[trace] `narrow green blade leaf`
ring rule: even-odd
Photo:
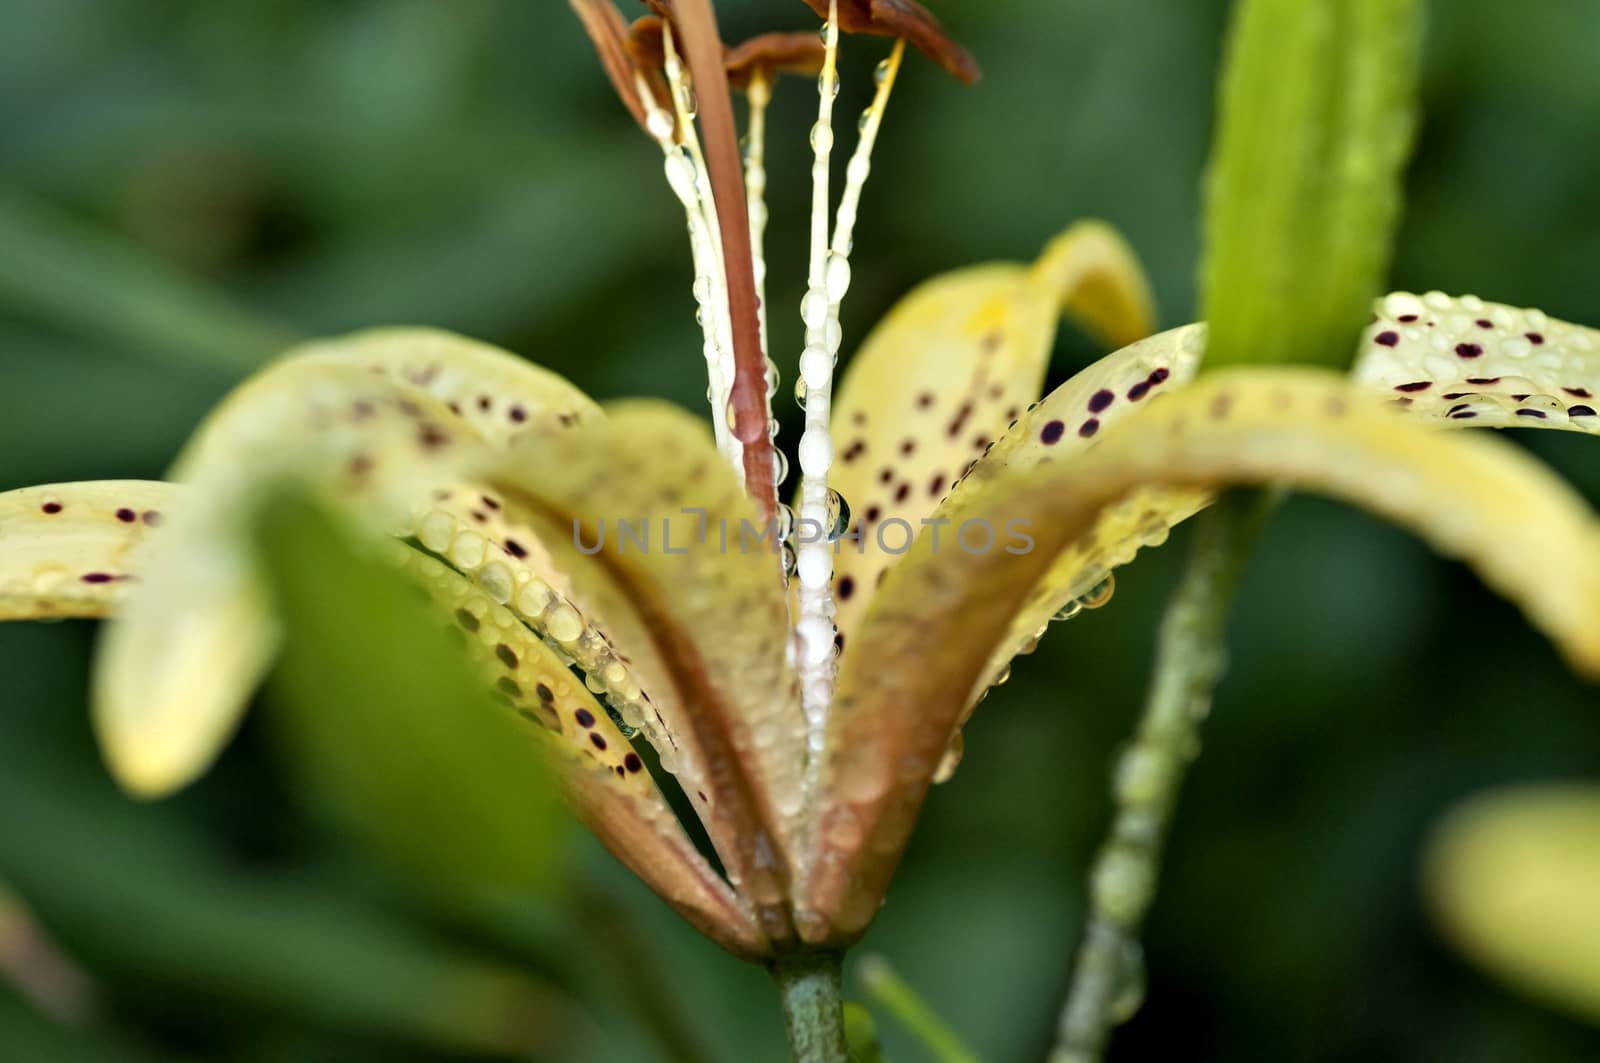
[[[262,530],[265,566],[287,638],[272,690],[287,748],[312,791],[340,821],[378,850],[441,880],[550,889],[561,879],[566,824],[533,731],[498,703],[450,637],[458,629],[398,573],[360,552],[326,513],[293,496],[265,507]]]
[[[1207,182],[1206,238],[1208,251],[1201,278],[1205,314],[1212,329],[1206,368],[1245,362],[1299,362],[1339,367],[1346,365],[1386,272],[1402,199],[1401,178],[1414,130],[1422,14],[1419,0],[1243,0],[1236,9],[1220,95],[1217,137]]]

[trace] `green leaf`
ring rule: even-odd
[[[0,187],[0,304],[15,314],[44,319],[68,331],[136,351],[173,368],[238,376],[254,368],[293,342],[295,334],[197,278],[188,275],[138,245],[84,223],[48,204]]]
[[[568,816],[561,810],[533,730],[497,702],[452,638],[456,625],[433,608],[414,585],[360,549],[326,513],[294,495],[263,508],[261,539],[267,573],[285,633],[285,647],[271,690],[285,747],[311,791],[338,821],[382,853],[446,884],[483,883],[548,890],[562,881]]]
[[[856,971],[871,998],[880,1006],[889,1011],[902,1026],[922,1043],[931,1058],[941,1063],[979,1063],[979,1057],[963,1044],[959,1037],[909,985],[895,971],[885,958],[871,954],[863,958]]]
[[[850,1063],[885,1063],[885,1058],[873,1017],[865,1006],[855,1002],[846,1001],[843,1005],[843,1018]]]
[[[1346,365],[1386,272],[1402,202],[1401,175],[1413,138],[1422,18],[1420,0],[1243,0],[1236,8],[1220,94],[1217,136],[1207,181],[1206,260],[1202,268],[1202,297],[1212,332],[1206,366],[1289,361],[1340,367]]]

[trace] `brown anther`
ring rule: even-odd
[[[756,36],[725,51],[725,65],[730,83],[737,89],[744,91],[755,73],[789,73],[810,77],[818,76],[824,63],[825,48],[817,34],[809,32],[773,32]]]
[[[974,57],[952,40],[932,13],[914,0],[838,0],[838,18],[840,31],[903,38],[963,84],[973,84],[980,78],[980,72]],[[829,18],[829,0],[805,0],[808,6],[822,18]]]

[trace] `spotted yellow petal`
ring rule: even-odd
[[[1600,893],[1600,786],[1545,783],[1485,794],[1452,814],[1433,841],[1427,862],[1426,889],[1445,935],[1483,968],[1533,996],[1600,1025],[1600,909],[1595,902]]]
[[[1459,425],[1565,428],[1600,434],[1600,331],[1554,319],[1538,310],[1524,310],[1470,296],[1452,297],[1436,291],[1420,296],[1398,291],[1379,301],[1375,318],[1363,336],[1353,378],[1388,395],[1400,407]]]
[[[580,549],[572,528],[522,500],[485,484],[465,484],[436,492],[429,505],[417,512],[409,537],[467,577],[524,624],[567,654],[588,683],[628,727],[642,730],[705,823],[713,845],[725,860],[733,860],[737,847],[733,823],[715,813],[713,794],[694,727],[688,722],[662,655],[625,591],[598,558]]]
[[[1232,484],[1283,484],[1355,503],[1416,531],[1443,554],[1468,561],[1487,583],[1517,603],[1580,672],[1600,679],[1600,523],[1585,502],[1544,466],[1515,447],[1491,437],[1445,433],[1399,416],[1338,376],[1316,369],[1221,370],[1163,398],[1100,437],[1097,445],[1067,459],[1012,468],[1003,462],[984,463],[952,498],[947,514],[956,530],[971,522],[997,530],[995,545],[987,549],[934,548],[927,534],[890,574],[842,669],[830,731],[817,838],[804,891],[803,933],[810,940],[844,939],[863,930],[876,908],[957,721],[1013,617],[1062,550],[1092,534],[1102,513],[1141,487],[1213,489]]]
[[[460,630],[486,681],[513,711],[541,735],[570,806],[610,851],[701,931],[738,956],[753,958],[764,952],[764,940],[750,911],[695,849],[641,758],[584,684],[535,630],[511,609],[444,562],[412,549],[400,546],[398,556]]]
[[[120,604],[140,569],[146,541],[164,521],[179,489],[167,483],[144,481],[101,481],[28,487],[0,494],[0,620],[107,616]]]
[[[850,506],[853,522],[835,557],[836,624],[847,647],[881,576],[962,473],[1039,396],[1060,314],[1066,314],[1112,346],[1122,346],[1150,332],[1154,317],[1148,285],[1130,249],[1107,225],[1083,221],[1058,236],[1032,266],[1010,263],[981,265],[936,277],[906,295],[872,333],[842,379],[834,410],[832,431],[836,454],[829,481]]]
[[[632,402],[608,408],[606,420],[589,429],[513,450],[505,469],[490,478],[499,492],[544,513],[598,563],[592,570],[571,572],[575,585],[603,575],[631,605],[656,652],[632,659],[634,668],[662,667],[665,675],[640,674],[649,689],[675,698],[702,758],[711,816],[728,820],[719,832],[737,843],[726,864],[737,887],[756,904],[769,938],[787,933],[781,905],[786,893],[793,824],[800,811],[802,777],[806,764],[805,729],[795,677],[787,662],[788,617],[774,528],[762,526],[738,479],[721,459],[704,424],[662,402]]]
[[[181,455],[173,475],[193,487],[186,505],[149,560],[142,587],[104,634],[94,676],[95,719],[111,770],[132,792],[155,795],[181,785],[203,769],[234,727],[276,649],[276,629],[253,566],[249,530],[264,485],[285,477],[317,484],[329,498],[386,532],[402,528],[413,506],[442,484],[454,482],[498,444],[559,431],[598,415],[595,405],[564,381],[492,348],[430,330],[387,330],[306,346],[245,382],[209,416]]]

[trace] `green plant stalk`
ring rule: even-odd
[[[848,1051],[844,1025],[841,992],[842,953],[808,952],[779,958],[769,967],[778,986],[793,1063],[848,1063]]]
[[[979,1059],[894,970],[885,958],[878,956],[866,956],[860,962],[857,969],[860,980],[869,995],[904,1027],[916,1035],[931,1057],[940,1063],[979,1063]]]
[[[1101,1059],[1112,1027],[1130,1017],[1142,996],[1143,969],[1138,933],[1155,893],[1162,847],[1186,768],[1199,751],[1199,730],[1226,665],[1226,623],[1230,605],[1251,546],[1276,501],[1276,494],[1253,490],[1228,493],[1199,520],[1190,560],[1162,621],[1152,684],[1135,739],[1118,760],[1113,783],[1114,816],[1110,834],[1097,855],[1089,877],[1089,912],[1049,1063],[1092,1063]]]

